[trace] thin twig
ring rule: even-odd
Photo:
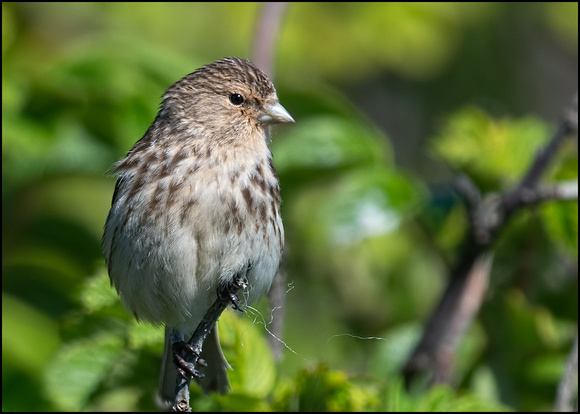
[[[507,219],[521,207],[523,202],[529,197],[533,197],[533,194],[536,190],[539,180],[546,170],[549,164],[554,157],[561,143],[570,133],[574,131],[571,124],[566,119],[560,125],[555,135],[545,148],[540,149],[530,169],[520,184],[505,196],[502,201],[503,209]]]
[[[454,179],[452,183],[455,190],[459,195],[465,203],[469,212],[475,211],[476,207],[481,203],[482,197],[481,193],[479,189],[471,179],[470,177],[465,174],[458,174]]]
[[[256,30],[253,45],[252,58],[255,64],[259,67],[273,80],[273,66],[274,48],[280,29],[281,21],[288,3],[284,2],[266,2],[262,4],[261,13]]]
[[[555,412],[570,412],[577,411],[578,379],[578,334],[576,334],[575,340],[566,363],[564,373],[558,386],[555,407]]]
[[[568,180],[570,181],[562,182],[551,187],[539,188],[532,192],[528,192],[522,195],[523,197],[519,202],[523,208],[523,206],[532,206],[547,201],[559,200],[560,201],[578,201],[578,180]]]
[[[280,339],[283,331],[285,318],[286,281],[286,272],[284,258],[273,280],[272,285],[268,294],[268,298],[271,310],[271,319],[269,327],[269,331],[273,334],[267,336],[269,345],[275,360],[278,361],[282,359],[284,347],[283,343]],[[287,256],[288,249],[286,247],[283,258]]]
[[[256,29],[253,45],[252,60],[259,67],[274,81],[274,75],[273,64],[275,53],[275,47],[283,17],[288,5],[286,2],[268,2],[263,3]],[[286,271],[282,262],[272,283],[268,296],[271,312],[274,317],[269,329],[272,335],[268,336],[268,341],[275,359],[278,360],[282,357],[283,346],[280,340],[283,331],[285,318],[285,303],[286,299],[285,292]],[[288,249],[286,247],[284,255],[286,258]]]
[[[218,296],[216,300],[209,309],[197,327],[188,343],[193,347],[195,354],[189,362],[196,365],[201,354],[203,343],[215,325],[223,311],[226,309],[229,303]],[[178,376],[177,381],[175,403],[173,407],[173,411],[184,412],[188,412],[192,409],[189,404],[190,398],[189,390],[190,386],[190,380]]]
[[[193,353],[188,362],[197,365],[202,349],[203,344],[212,329],[216,329],[216,323],[223,312],[231,302],[231,294],[236,294],[228,287],[228,295],[223,295],[219,294],[198,325],[191,338],[187,343],[193,348]],[[190,399],[190,395],[189,391],[190,385],[190,379],[186,379],[178,376],[176,382],[176,391],[175,402],[172,408],[173,411],[184,412],[190,412],[191,408],[189,403]],[[247,281],[245,277],[237,279],[235,289],[247,289]]]

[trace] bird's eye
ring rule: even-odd
[[[230,102],[234,105],[237,106],[241,105],[244,101],[244,97],[240,94],[238,93],[234,93],[229,96],[229,98]]]

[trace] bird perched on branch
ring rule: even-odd
[[[179,362],[185,339],[190,336],[216,297],[239,279],[247,281],[246,303],[259,299],[269,288],[279,264],[284,244],[284,233],[280,212],[279,182],[269,147],[269,124],[295,122],[278,100],[275,88],[266,75],[249,60],[232,57],[213,62],[182,78],[167,89],[157,116],[145,134],[111,170],[118,176],[110,211],[107,218],[102,244],[110,278],[124,305],[139,320],[166,326],[166,338],[161,378],[161,397],[170,402],[174,396],[177,375],[197,377],[205,392],[228,392],[227,363],[221,351],[216,326],[205,342],[201,357],[206,361],[205,377],[201,379],[198,370]]]

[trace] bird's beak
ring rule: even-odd
[[[259,121],[263,124],[287,123],[291,123],[295,122],[291,115],[288,112],[280,103],[277,103],[273,105],[268,105],[264,107],[262,115],[259,117]]]

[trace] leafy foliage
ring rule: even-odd
[[[570,97],[557,95],[548,79],[561,78],[561,73],[533,73],[534,61],[545,61],[544,41],[572,62],[577,55],[577,4],[438,4],[313,3],[290,5],[279,39],[275,82],[282,102],[298,123],[273,131],[271,147],[281,182],[288,254],[287,325],[283,338],[288,350],[281,364],[272,358],[265,339],[271,316],[264,302],[241,316],[227,311],[218,323],[224,350],[231,365],[232,394],[208,397],[192,386],[193,410],[266,411],[472,411],[551,410],[558,382],[577,327],[578,291],[577,278],[578,202],[547,203],[515,218],[498,241],[487,300],[457,352],[452,387],[405,391],[399,374],[440,294],[467,227],[465,208],[446,184],[452,171],[468,174],[484,192],[505,191],[519,179],[555,128],[555,113],[559,113]],[[2,141],[3,247],[2,279],[3,297],[3,410],[10,411],[92,410],[97,411],[154,410],[163,330],[136,322],[121,306],[109,282],[99,245],[115,182],[104,173],[140,138],[154,117],[163,91],[178,78],[222,55],[247,56],[259,10],[258,4],[193,3],[133,5],[129,3],[3,3]],[[577,180],[577,144],[567,142],[543,183]]]
[[[452,115],[445,125],[440,134],[433,142],[434,151],[454,168],[465,172],[476,181],[493,180],[490,184],[491,188],[505,187],[509,184],[514,185],[516,179],[521,177],[530,165],[537,151],[549,135],[547,126],[542,122],[533,118],[517,120],[502,120],[498,121],[491,118],[480,109],[470,108],[458,112]]]

